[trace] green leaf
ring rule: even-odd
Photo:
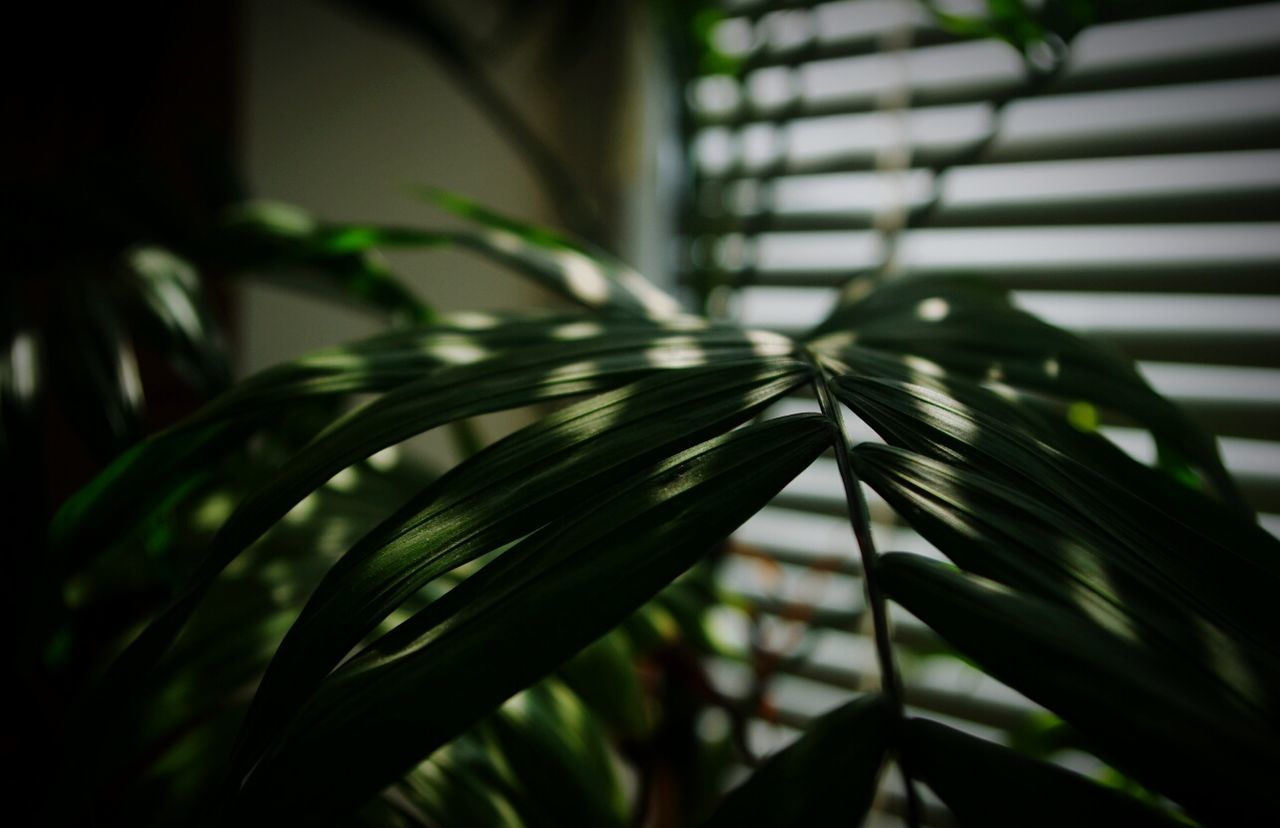
[[[622,740],[640,740],[650,733],[652,722],[641,677],[637,669],[637,655],[631,642],[624,630],[618,629],[604,636],[578,653],[560,669],[559,676],[585,703],[595,716]]]
[[[851,347],[838,367],[843,373],[835,381],[835,393],[889,443],[944,461],[969,465],[1013,485],[1031,484],[1049,490],[1055,500],[1131,543],[1158,542],[1174,546],[1193,534],[1197,543],[1220,548],[1220,553],[1258,570],[1258,578],[1280,578],[1280,544],[1253,521],[1139,463],[1098,434],[1080,432],[1033,397],[1018,396],[1001,386],[980,386],[961,377],[919,370],[909,359]]]
[[[987,473],[999,470],[995,462],[975,458],[963,463],[937,461],[908,452],[869,445],[854,450],[858,473],[925,537],[964,568],[1051,600],[1118,633],[1147,643],[1168,658],[1195,666],[1218,678],[1238,703],[1276,718],[1280,663],[1272,635],[1276,623],[1269,609],[1280,579],[1210,537],[1200,538],[1173,513],[1164,513],[1099,476],[1087,474],[1045,449],[1042,464],[1023,466],[1028,475]],[[1259,556],[1274,547],[1270,543],[1254,547]],[[1235,516],[1225,513],[1224,528]]]
[[[709,828],[736,826],[843,826],[860,825],[872,803],[883,759],[890,746],[894,728],[892,708],[882,696],[873,694],[860,697],[813,721],[799,741],[771,757],[742,784],[729,792],[705,825]]]
[[[35,328],[13,312],[17,305],[10,304],[4,313],[0,330],[0,459],[5,463],[4,474],[12,479],[11,485],[16,489],[29,487],[43,473],[40,449],[44,401],[48,381],[44,361],[44,343]],[[3,297],[9,301],[13,296],[6,290]]]
[[[50,342],[55,365],[49,374],[57,385],[65,412],[101,457],[112,458],[143,435],[146,406],[136,355],[131,338],[115,305],[103,287],[95,280],[84,280],[66,287],[65,301],[57,307],[59,336]]]
[[[914,718],[906,721],[904,750],[910,758],[912,776],[928,785],[944,802],[962,825],[982,826],[986,828],[1011,828],[1032,825],[1048,828],[1077,828],[1084,825],[1122,825],[1133,828],[1174,828],[1180,824],[1138,800],[1055,765],[1027,757],[1002,746],[969,735],[936,722]]]
[[[816,342],[825,336],[853,331],[893,316],[919,314],[922,302],[937,299],[944,303],[947,312],[956,307],[987,308],[992,311],[1013,309],[1008,292],[990,281],[967,276],[944,276],[940,277],[920,277],[879,282],[862,279],[853,280],[845,287],[837,305],[813,331]],[[932,307],[944,307],[935,303]]]
[[[990,582],[956,573],[952,568],[914,555],[890,554],[879,559],[878,574],[887,593],[989,673],[1049,708],[1074,727],[1100,756],[1149,787],[1174,799],[1199,818],[1224,824],[1256,824],[1280,818],[1272,771],[1280,762],[1275,729],[1220,703],[1219,689],[1200,672],[1156,657],[1147,649],[1069,611]]]
[[[134,329],[142,336],[147,336],[167,355],[179,373],[196,389],[207,395],[218,393],[231,383],[231,370],[222,335],[213,318],[197,272],[186,262],[164,249],[156,247],[137,247],[125,252],[123,271],[127,280],[124,300],[135,321]]]
[[[576,696],[557,680],[548,679],[512,697],[493,713],[414,768],[395,787],[431,825],[555,828],[562,826],[623,826],[627,818],[626,800],[604,732]]]
[[[603,730],[580,699],[560,682],[550,678],[510,698],[486,722],[494,737],[495,745],[519,786],[515,804],[526,826],[624,826],[627,821],[627,803]]]
[[[411,320],[424,321],[432,318],[431,312],[392,276],[377,254],[377,249],[457,247],[470,250],[520,273],[557,294],[588,309],[626,316],[672,317],[679,314],[679,304],[638,273],[602,251],[577,244],[544,229],[503,217],[460,196],[427,189],[422,194],[439,206],[481,227],[474,230],[441,230],[360,224],[323,224],[298,208],[265,201],[242,206],[232,217],[216,253],[239,269],[309,268],[324,273],[345,292]]]
[[[1222,633],[1227,632],[1270,685],[1280,687],[1280,653],[1275,646],[1274,594],[1280,589],[1280,543],[1251,521],[1139,464],[1096,435],[1086,435],[990,391],[962,381],[924,376],[899,379],[889,365],[859,360],[858,371],[835,379],[835,394],[891,443],[917,454],[860,448],[858,461],[865,478],[926,537],[965,568],[1032,591],[1168,645],[1175,657],[1221,664],[1239,660]],[[1245,696],[1258,696],[1257,680],[1245,676]],[[1196,615],[1212,623],[1216,635],[1188,620]],[[1229,684],[1243,677],[1225,676]]]
[[[407,773],[402,780],[388,790],[410,802],[416,819],[407,824],[419,825],[424,817],[427,825],[474,825],[478,828],[525,828],[515,801],[516,794],[509,772],[493,742],[493,736],[476,727],[472,732],[464,733]],[[388,797],[385,791],[383,796],[369,802],[359,812],[364,815],[380,802],[387,804]],[[386,825],[385,819],[371,819],[370,825]]]
[[[213,540],[212,548],[181,593],[130,644],[108,669],[91,701],[88,714],[122,705],[173,641],[223,569],[292,508],[342,469],[402,440],[434,427],[480,414],[609,388],[648,374],[752,357],[784,355],[794,348],[784,337],[713,328],[672,333],[671,329],[649,325],[615,335],[564,339],[512,353],[486,354],[473,363],[451,367],[402,386],[343,417],[287,462],[272,478],[244,499]]]
[[[926,5],[936,22],[945,29],[957,35],[984,38],[1000,38],[1024,53],[1033,45],[1043,42],[1051,34],[1068,41],[1093,20],[1092,3],[1052,1],[1038,5],[1033,13],[1029,5],[1018,0],[987,0],[985,14],[972,15],[951,13],[945,10],[946,4],[930,0]]]
[[[373,247],[377,240],[361,245],[333,246],[327,243],[334,232],[299,207],[272,201],[253,201],[234,207],[201,258],[216,265],[274,278],[308,291],[334,294],[344,301],[352,298],[388,313],[397,321],[422,323],[435,320],[436,313],[396,277]],[[417,233],[417,244],[441,245],[449,243],[448,233]],[[318,273],[323,279],[315,279],[312,273]]]
[[[648,329],[637,333],[558,342],[443,370],[398,388],[344,416],[291,459],[270,482],[248,497],[226,523],[215,542],[215,560],[209,567],[220,569],[307,495],[349,465],[430,428],[484,413],[514,408],[547,400],[599,391],[655,372],[737,360],[753,356],[786,355],[792,344],[781,338],[763,340],[741,332],[712,329],[672,335]]]
[[[139,788],[143,804],[153,799],[165,808],[183,807],[191,811],[157,817],[133,807],[112,814],[121,823],[161,822],[179,824],[191,823],[216,795],[250,698],[245,689],[254,687],[306,599],[339,554],[384,519],[389,505],[399,503],[432,478],[410,461],[391,466],[364,464],[341,491],[329,486],[318,493],[307,519],[286,521],[274,528],[225,577],[221,577],[169,653],[148,675],[131,707],[114,709],[109,715],[120,723],[111,741],[112,767],[150,768]],[[269,472],[270,464],[253,455],[231,464],[231,480],[224,479],[168,517],[178,550],[198,549],[213,533],[204,523],[234,504],[235,492]],[[117,582],[104,584],[103,560],[86,574],[105,600],[118,603],[129,588]],[[157,568],[151,559],[141,568],[136,554],[120,556],[119,565],[134,577]],[[77,604],[92,619],[103,611]]]
[[[424,188],[421,194],[439,207],[486,228],[482,232],[458,234],[458,242],[523,272],[548,288],[588,308],[626,314],[669,317],[679,313],[679,303],[636,271],[600,250],[576,243],[542,228],[506,217],[453,193]]]
[[[954,34],[971,37],[998,38],[1025,52],[1049,38],[1057,38],[1067,44],[1092,24],[1178,14],[1208,9],[1216,9],[1233,4],[1206,0],[1045,0],[1038,2],[1023,0],[986,0],[984,12],[974,13],[968,3],[963,6],[938,0],[926,0],[925,6],[939,25]],[[965,13],[956,13],[956,8],[963,8]]]
[[[123,533],[150,504],[139,493],[172,492],[267,423],[295,416],[300,407],[314,401],[362,393],[383,392],[426,377],[445,367],[480,363],[492,371],[500,370],[512,353],[542,346],[541,358],[549,359],[558,344],[566,360],[614,351],[612,341],[634,343],[654,366],[696,362],[699,342],[712,351],[722,348],[750,351],[755,341],[763,353],[771,348],[761,335],[711,328],[705,323],[686,317],[659,323],[646,320],[599,321],[580,315],[538,315],[456,314],[432,323],[317,352],[263,371],[234,386],[189,419],[131,448],[61,508],[51,530],[56,545],[72,554],[89,554]]]
[[[831,442],[830,424],[818,416],[800,415],[748,426],[697,446],[588,498],[573,515],[561,517],[506,553],[377,642],[331,676],[249,778],[238,803],[241,813],[310,815],[339,813],[366,800],[425,754],[448,741],[511,694],[537,680],[625,618],[759,508]],[[341,759],[360,755],[355,765]],[[431,704],[419,703],[429,691]]]
[[[554,320],[509,320],[509,325],[499,318],[483,317],[478,320],[459,318],[317,352],[266,370],[243,381],[182,422],[128,449],[87,486],[70,498],[56,514],[51,531],[54,544],[72,557],[84,558],[116,538],[172,491],[177,491],[266,424],[295,416],[307,404],[350,394],[380,392],[414,380],[445,366],[466,364],[498,351],[531,343],[530,328],[544,333]]]
[[[22,294],[16,285],[6,284],[0,288],[0,301],[6,304],[0,312],[0,494],[6,507],[4,579],[9,586],[9,611],[14,622],[8,645],[12,675],[24,674],[35,663],[61,671],[70,661],[59,563],[47,550],[47,534],[52,489],[47,483],[50,472],[61,472],[49,460],[46,446],[48,374],[46,344],[36,326],[28,318],[29,309],[17,297]]]
[[[391,789],[408,800],[416,813],[426,818],[428,825],[451,826],[475,826],[479,828],[525,828],[516,804],[515,784],[489,733],[478,728],[454,740],[416,767]],[[361,809],[362,814],[380,800],[375,799]],[[386,824],[379,819],[374,825]],[[418,819],[411,824],[422,824]]]
[[[1067,408],[1082,401],[1130,418],[1149,429],[1158,441],[1181,451],[1213,486],[1224,501],[1246,513],[1252,513],[1220,460],[1214,440],[1193,424],[1181,410],[1152,390],[1127,357],[1115,350],[1060,329],[1010,305],[1005,293],[975,280],[961,277],[920,277],[891,282],[871,289],[857,282],[830,317],[817,328],[810,346],[831,361],[855,361],[869,349],[910,356],[921,371],[952,374],[971,379],[1000,382],[1018,389],[1054,396]]]
[[[736,426],[809,378],[808,364],[793,359],[774,358],[715,365],[655,376],[568,407],[514,434],[474,456],[411,499],[404,507],[359,542],[329,573],[282,644],[260,686],[245,728],[245,758],[250,760],[275,731],[279,730],[325,675],[390,612],[440,574],[528,534],[587,495],[653,462]]]

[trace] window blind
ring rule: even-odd
[[[736,1],[710,34],[717,49],[740,63],[740,72],[692,77],[687,84],[693,188],[682,237],[682,280],[747,325],[799,332],[821,321],[847,278],[874,273],[887,280],[950,272],[982,273],[1012,288],[1017,303],[1058,324],[1112,342],[1133,356],[1150,382],[1218,436],[1225,461],[1273,534],[1280,532],[1280,126],[1280,3],[1261,3],[1100,25],[1085,29],[1067,46],[1024,55],[1004,41],[966,39],[946,32],[916,0]],[[815,715],[875,685],[875,654],[866,630],[860,571],[834,460],[822,459],[737,533],[719,583],[725,603],[711,623],[726,652],[709,665],[715,679],[753,715],[751,748],[764,753],[785,744]],[[899,611],[895,628],[911,706],[982,736],[1007,741],[1041,713],[1033,703],[954,659],[929,657],[939,644],[928,629]],[[868,490],[879,548],[938,555]],[[1144,432],[1109,425],[1104,432],[1134,456],[1151,462],[1155,450]],[[873,824],[892,824],[902,799],[888,773]],[[926,796],[930,823],[951,824],[939,802]],[[1088,758],[1064,753],[1059,760],[1091,771]]]

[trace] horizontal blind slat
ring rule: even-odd
[[[921,107],[900,112],[884,111],[795,118],[778,123],[756,122],[738,129],[711,127],[700,130],[694,138],[694,157],[703,176],[714,178],[870,169],[883,154],[906,147],[920,165],[941,166],[963,163],[1043,160],[1275,147],[1280,141],[1280,77],[1262,77],[1103,92],[1057,95],[1016,100],[998,114],[991,102]]]
[[[726,235],[708,251],[718,270],[709,271],[713,279],[733,285],[809,288],[839,285],[855,274],[879,271],[890,277],[955,273],[980,273],[1013,289],[1079,291],[1102,297],[1104,292],[1172,292],[1184,286],[1194,292],[1265,294],[1280,292],[1280,224],[1265,222],[1224,222],[1220,223],[948,228],[913,229],[902,232],[891,249],[875,231],[784,231]],[[700,278],[698,270],[689,270],[684,278]]]
[[[1280,364],[1280,297],[1207,295],[1014,291],[1015,302],[1053,322],[1086,335],[1101,336],[1124,345],[1134,358],[1170,362],[1239,364],[1273,367]],[[736,293],[736,311],[745,325],[800,333],[822,318],[835,304],[837,292],[833,289],[769,287],[743,287]],[[1235,359],[1214,359],[1225,354]]]
[[[742,64],[741,82],[727,76],[696,78],[688,90],[695,131],[691,154],[700,182],[688,231],[696,239],[686,268],[689,279],[736,287],[735,310],[746,324],[795,332],[808,329],[827,313],[839,284],[858,272],[884,272],[895,279],[933,273],[979,272],[1015,289],[1017,302],[1061,325],[1115,342],[1135,356],[1152,383],[1219,435],[1224,459],[1272,533],[1280,532],[1280,299],[1280,10],[1276,2],[1090,27],[1076,39],[1063,72],[1033,91],[1021,59],[1005,43],[964,40],[943,32],[913,0],[844,0],[826,3],[737,0],[715,35]],[[790,651],[750,650],[744,637],[733,655],[739,673],[780,662],[767,707],[751,711],[788,739],[821,711],[872,685],[874,665],[859,593],[861,572],[833,459],[822,457],[734,536],[720,585],[730,607],[750,608],[764,630],[806,628],[803,660],[778,659]],[[903,653],[909,705],[999,741],[1026,711],[989,687],[966,695],[919,668],[956,661],[910,657],[938,642],[919,622],[906,617],[893,633]],[[939,555],[866,487],[879,547]],[[1107,435],[1140,460],[1151,460],[1150,436],[1138,429],[1107,427]],[[908,229],[886,246],[878,230],[904,220]],[[869,436],[855,418],[854,440]]]
[[[1170,221],[1240,222],[1242,218],[1280,219],[1280,150],[1264,150],[1146,157],[972,165],[954,168],[938,174],[923,168],[894,173],[838,173],[703,183],[699,193],[699,215],[692,232],[715,232],[870,228],[880,217],[902,207],[915,214],[912,227],[960,225],[988,226],[1096,222],[1135,224]]]
[[[1274,441],[1225,438],[1219,442],[1225,447],[1231,447],[1232,454],[1223,459],[1245,495],[1257,510],[1265,512],[1280,512],[1280,463],[1275,463],[1280,444]],[[820,458],[777,496],[775,502],[780,506],[838,517],[846,514],[841,481],[834,459]],[[892,521],[892,509],[872,491],[866,490],[873,521],[886,524]]]
[[[743,70],[779,65],[797,65],[827,58],[855,56],[878,50],[886,38],[905,33],[908,42],[916,46],[966,41],[963,37],[942,30],[925,7],[914,0],[845,0],[812,5],[811,9],[778,14],[777,10],[763,10],[755,14],[736,14],[720,22],[712,33],[713,42],[724,52],[740,63]],[[1098,25],[1081,33],[1073,43],[1070,76],[1097,74],[1157,65],[1174,69],[1186,64],[1199,65],[1211,57],[1229,58],[1240,53],[1259,54],[1274,42],[1278,4],[1265,3]]]

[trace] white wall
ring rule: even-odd
[[[243,164],[253,195],[300,205],[322,219],[437,226],[450,220],[408,194],[408,185],[426,184],[452,190],[524,219],[553,225],[555,217],[533,176],[493,126],[427,54],[392,33],[316,0],[264,0],[244,4],[242,77],[244,108],[242,119]],[[579,163],[579,175],[601,190],[625,195],[611,205],[630,233],[645,227],[654,192],[653,173],[643,181],[646,159],[656,152],[651,127],[644,127],[643,107],[619,102],[609,87],[626,85],[645,56],[633,49],[630,56],[605,53],[619,72],[617,80],[577,74],[593,91],[574,97],[574,78],[549,83],[536,54],[503,54],[493,70],[495,79],[547,138]],[[241,372],[250,372],[312,350],[374,333],[383,324],[371,315],[251,280],[242,288],[238,355]],[[422,296],[439,309],[500,309],[548,303],[549,297],[512,274],[471,255],[453,251],[393,254],[392,264]],[[522,422],[518,417],[487,418],[482,429],[491,438]],[[584,120],[602,124],[595,138],[581,129]],[[483,10],[483,0],[453,10]],[[635,41],[625,23],[614,33]],[[649,248],[657,236],[649,223]],[[440,454],[442,442],[435,439],[433,453]],[[642,102],[644,93],[629,96]]]
[[[323,219],[430,225],[441,223],[436,212],[408,195],[407,185],[429,184],[454,190],[529,220],[551,220],[533,179],[485,118],[423,53],[385,31],[314,0],[275,0],[245,4],[242,135],[245,171],[254,195],[299,204]],[[240,352],[241,368],[252,371],[309,350],[373,332],[380,322],[356,312],[250,281],[242,295]],[[392,263],[426,299],[442,309],[513,307],[543,300],[537,292],[500,269],[460,252],[442,251],[420,254],[396,254]]]

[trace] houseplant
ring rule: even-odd
[[[624,267],[569,241],[448,198],[446,203],[478,223],[473,232],[321,225],[291,210],[242,210],[198,259],[212,267],[320,266],[354,294],[383,305],[410,324],[378,338],[307,357],[246,380],[179,425],[130,450],[58,514],[47,572],[41,571],[37,654],[55,673],[67,667],[83,696],[51,743],[50,791],[31,795],[43,815],[68,822],[357,820],[370,822],[606,824],[625,821],[629,803],[609,760],[616,744],[652,728],[634,662],[667,632],[684,571],[820,452],[835,452],[862,556],[884,687],[819,721],[802,741],[761,768],[710,817],[713,824],[854,822],[866,808],[886,754],[941,797],[964,824],[1169,824],[1172,818],[1231,825],[1274,817],[1276,651],[1267,602],[1276,582],[1275,542],[1255,527],[1209,441],[1149,389],[1125,359],[1041,324],[1010,306],[1002,293],[967,279],[852,284],[830,319],[797,340],[689,317]],[[1143,794],[1118,793],[1048,764],[905,714],[885,600],[897,600],[980,666],[1058,713],[1073,741],[1122,771]],[[585,308],[582,313],[438,316],[376,266],[376,246],[461,244],[512,265]],[[412,434],[493,410],[568,399],[575,401],[442,475],[389,459],[387,449]],[[858,480],[873,486],[962,570],[873,549]],[[1140,467],[1092,432],[1100,408],[1149,428],[1162,448],[1159,470]],[[184,264],[159,251],[134,251],[129,269],[181,287]],[[811,391],[822,414],[755,422],[773,400]],[[845,444],[841,404],[873,426],[889,446]],[[5,414],[25,386],[9,367]],[[339,406],[348,395],[382,395],[349,413]]]
[[[868,807],[884,756],[894,754],[911,778],[932,788],[965,824],[1076,824],[1085,819],[1176,825],[1170,810],[1213,825],[1277,813],[1268,773],[1276,766],[1276,654],[1269,602],[1280,570],[1275,541],[1256,526],[1208,440],[1116,354],[1036,320],[980,281],[953,278],[851,286],[825,323],[799,340],[691,317],[639,276],[603,255],[451,197],[442,202],[475,223],[475,230],[444,234],[397,228],[273,224],[260,212],[238,218],[240,239],[301,260],[394,245],[463,244],[510,264],[583,308],[582,312],[439,316],[270,369],[239,383],[182,423],[131,448],[56,515],[53,541],[84,607],[107,572],[127,575],[147,552],[176,571],[166,605],[130,639],[86,694],[63,746],[59,782],[80,781],[52,810],[63,818],[121,819],[134,807],[211,814],[228,821],[427,818],[444,800],[441,777],[490,792],[453,800],[492,807],[474,820],[529,821],[539,811],[504,784],[557,755],[560,780],[597,822],[622,813],[603,735],[626,717],[597,715],[627,692],[592,694],[571,670],[538,684],[578,652],[623,624],[610,646],[634,653],[649,602],[821,453],[833,450],[842,472],[884,673],[882,688],[829,715],[727,797],[711,824],[853,821]],[[904,712],[884,604],[897,600],[978,665],[1059,715],[1083,745],[1144,787],[1146,801]],[[382,452],[417,433],[487,412],[568,398],[576,399],[434,478],[412,471],[397,480],[375,472]],[[859,480],[875,489],[959,568],[873,549]],[[1122,414],[1152,431],[1162,448],[1163,468],[1143,467],[1089,429],[1088,406]],[[326,497],[361,497],[366,511],[328,554],[318,554]],[[772,402],[802,390],[815,393],[821,413],[759,420]],[[886,443],[849,446],[842,429],[842,405],[872,426]],[[593,709],[587,729],[544,727],[532,741],[511,736],[521,722],[579,722]],[[370,392],[379,396],[344,413],[331,401]],[[511,752],[505,764],[483,760],[493,743]],[[281,541],[293,525],[305,542]],[[539,684],[496,714],[506,698]]]

